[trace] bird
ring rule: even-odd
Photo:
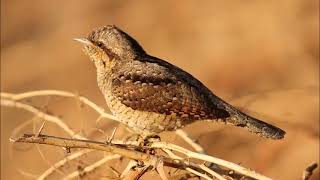
[[[97,83],[99,88],[104,96],[107,105],[111,112],[119,121],[127,126],[131,131],[144,137],[156,135],[164,131],[173,131],[198,121],[220,122],[244,128],[262,137],[272,139],[281,139],[285,136],[285,131],[275,126],[247,115],[217,96],[200,81],[184,70],[166,61],[148,54],[143,48],[135,39],[115,25],[107,25],[93,30],[87,37],[74,39],[82,44],[84,52],[95,65],[97,74]]]

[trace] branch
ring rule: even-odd
[[[86,174],[93,171],[94,170],[107,162],[111,160],[120,158],[120,156],[116,154],[114,155],[106,156],[98,161],[94,163],[89,166],[85,167],[81,172],[79,171],[75,171],[72,173],[71,173],[62,179],[64,180],[68,180],[73,179],[77,177],[81,176],[81,173]]]
[[[15,143],[18,142],[28,143],[43,144],[57,146],[67,148],[65,149],[80,148],[91,149],[103,151],[116,154],[135,160],[143,162],[147,164],[150,164],[155,167],[156,163],[163,160],[165,166],[167,166],[175,168],[184,169],[187,167],[198,168],[190,163],[185,162],[178,160],[174,160],[170,158],[163,156],[151,155],[137,150],[142,150],[143,147],[123,144],[115,144],[108,142],[100,142],[87,140],[66,138],[44,135],[40,134],[38,137],[34,134],[24,134],[23,136],[15,139],[11,138],[10,141]]]
[[[174,132],[178,135],[186,142],[190,145],[199,153],[205,154],[205,150],[198,144],[188,136],[186,132],[181,129],[179,129]]]
[[[96,111],[103,117],[111,119],[119,122],[114,116],[107,113],[105,113],[104,109],[100,107],[85,97],[84,96],[76,95],[70,92],[55,90],[40,90],[38,91],[32,91],[19,94],[15,94],[2,92],[0,94],[1,98],[11,99],[12,100],[17,101],[29,98],[40,96],[60,96],[65,97],[76,98],[81,102],[87,105]]]
[[[222,179],[221,175],[216,176],[216,173],[206,167],[204,169],[202,165],[198,165],[189,161],[185,161],[180,158],[178,159],[173,159],[165,156],[159,155],[153,155],[145,153],[147,150],[151,150],[151,148],[155,148],[166,149],[177,151],[186,155],[189,157],[194,158],[208,162],[216,163],[217,164],[231,169],[252,178],[264,180],[270,180],[270,178],[266,177],[255,172],[244,168],[238,165],[216,158],[206,155],[198,153],[193,152],[173,144],[166,143],[160,142],[154,142],[149,146],[138,146],[123,144],[115,144],[108,142],[99,142],[87,140],[77,139],[73,139],[57,137],[45,135],[40,134],[37,136],[33,134],[25,134],[25,135],[16,139],[11,139],[12,142],[17,142],[32,143],[52,145],[66,148],[67,149],[76,148],[80,148],[93,149],[112,153],[135,160],[143,162],[146,165],[150,165],[156,168],[159,162],[163,162],[163,165],[169,167],[176,168],[188,171],[207,179],[211,179],[211,177],[207,175],[210,174],[214,177]]]
[[[1,104],[2,106],[13,107],[26,110],[45,120],[56,124],[64,130],[72,137],[74,137],[80,139],[85,139],[85,138],[79,135],[78,135],[72,130],[59,118],[55,116],[47,114],[34,107],[30,105],[19,102],[14,101],[16,100],[5,99],[1,99]]]
[[[48,169],[37,178],[39,180],[44,180],[49,176],[55,172],[56,170],[62,167],[68,162],[90,152],[92,152],[92,150],[91,150],[85,149],[87,150],[84,150],[74,153],[59,161],[54,164]]]
[[[102,117],[117,121],[118,122],[117,118],[112,115],[105,112],[103,108],[100,107],[86,97],[74,94],[70,92],[65,91],[53,90],[40,90],[38,91],[33,91],[17,94],[16,94],[1,92],[0,93],[1,98],[8,99],[3,101],[2,103],[2,99],[1,100],[1,105],[6,106],[20,108],[27,110],[39,116],[46,120],[51,121],[49,120],[54,119],[55,123],[66,131],[69,135],[73,136],[74,132],[69,129],[63,122],[62,120],[57,117],[52,116],[47,114],[46,116],[43,116],[43,112],[39,113],[40,110],[38,110],[30,111],[30,109],[37,109],[29,105],[25,104],[21,106],[17,106],[17,104],[23,104],[16,101],[18,101],[29,98],[41,96],[59,96],[72,98],[76,98],[81,102],[92,108],[94,110]],[[178,135],[186,142],[192,146],[197,152],[205,154],[205,152],[203,148],[198,144],[193,141],[183,130],[177,130],[176,133]],[[48,118],[45,117],[50,117]]]
[[[151,147],[156,148],[164,149],[173,150],[186,155],[189,158],[193,158],[201,160],[208,162],[214,163],[218,165],[226,167],[242,174],[256,179],[266,180],[270,180],[271,179],[267,177],[259,174],[255,172],[240,166],[234,163],[230,162],[204,154],[196,153],[181,147],[174,144],[172,144],[164,142],[155,142],[151,144]]]
[[[271,179],[255,172],[230,162],[206,155],[203,148],[192,140],[182,129],[175,132],[178,135],[195,149],[198,153],[193,152],[173,144],[160,142],[155,142],[148,145],[150,146],[139,146],[122,142],[122,141],[113,140],[106,143],[86,140],[87,139],[75,133],[58,117],[45,113],[38,109],[30,105],[18,101],[21,100],[38,96],[49,96],[51,95],[75,98],[93,109],[100,114],[100,117],[103,117],[118,121],[114,116],[107,113],[100,107],[85,97],[73,94],[69,92],[52,90],[44,90],[42,91],[33,91],[19,94],[1,93],[1,105],[9,107],[12,107],[24,109],[48,121],[56,124],[67,132],[72,137],[76,137],[77,139],[62,138],[51,136],[41,135],[41,130],[35,135],[26,135],[17,139],[10,139],[14,142],[21,142],[43,144],[58,146],[68,149],[73,148],[81,148],[92,149],[114,153],[131,159],[141,161],[149,166],[152,166],[161,172],[162,178],[165,179],[162,167],[162,165],[174,168],[183,169],[206,179],[216,178],[220,180],[224,178],[214,171],[228,176],[228,170],[224,170],[219,167],[209,168],[203,164],[201,165],[191,162],[189,158],[193,158],[207,162],[214,163],[253,178],[265,180]],[[152,148],[158,148],[165,152],[170,157],[147,154]],[[86,169],[84,169],[89,171],[94,168],[101,165],[104,159],[93,164]],[[172,150],[186,155],[188,157],[187,161],[183,158],[173,153]],[[56,167],[52,167],[43,174],[43,178],[54,171]],[[67,161],[60,161],[61,165],[67,163]],[[73,178],[76,173],[73,173],[68,175]],[[239,177],[238,173],[233,176]]]

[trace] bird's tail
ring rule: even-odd
[[[276,139],[282,139],[284,136],[286,132],[283,130],[277,127],[257,119],[247,115],[246,114],[241,112],[232,106],[228,104],[225,106],[230,115],[231,116],[225,119],[226,123],[231,124],[235,126],[242,127],[246,128],[247,130],[260,136],[265,138]]]
[[[281,139],[284,137],[285,133],[286,132],[277,127],[262,121],[246,115],[244,114],[240,114],[242,115],[236,114],[238,115],[234,115],[226,119],[226,122],[236,126],[244,127],[245,128],[249,131],[258,135],[262,137],[274,139]]]
[[[285,136],[285,131],[277,127],[257,119],[249,116],[237,110],[235,110],[233,114],[232,112],[230,117],[226,118],[226,122],[235,126],[242,127],[246,128],[248,131],[256,134],[262,137],[274,139],[281,139]]]

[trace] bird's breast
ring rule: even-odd
[[[135,110],[129,107],[124,104],[116,97],[112,95],[111,91],[107,91],[105,94],[105,98],[108,106],[113,115],[122,123],[123,123],[137,133],[146,135],[150,135],[159,133],[163,131],[167,131],[174,130],[183,126],[182,121],[177,117],[173,115],[169,115],[152,112],[145,111]]]

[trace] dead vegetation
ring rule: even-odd
[[[79,178],[86,179],[89,174],[91,178],[99,179],[105,177],[108,179],[139,179],[144,174],[149,171],[156,171],[161,179],[166,180],[176,176],[177,174],[165,173],[174,169],[181,170],[179,179],[187,179],[195,177],[201,177],[205,179],[217,179],[221,180],[250,178],[262,180],[267,180],[272,178],[267,177],[234,163],[230,162],[211,156],[205,154],[203,148],[192,140],[189,137],[182,129],[175,132],[194,148],[196,152],[191,151],[178,145],[156,140],[149,140],[144,142],[121,140],[114,139],[116,129],[111,133],[110,137],[103,142],[91,140],[83,136],[76,133],[58,117],[47,113],[29,104],[21,101],[39,96],[60,96],[73,98],[95,110],[99,114],[99,118],[107,118],[113,120],[117,119],[106,112],[100,107],[85,97],[73,94],[69,92],[52,90],[44,90],[42,91],[33,91],[20,94],[1,93],[1,106],[12,107],[25,110],[30,112],[44,121],[35,134],[25,134],[20,137],[14,137],[10,138],[11,142],[16,143],[29,143],[51,145],[63,148],[69,154],[65,158],[53,164],[42,174],[36,179],[50,179],[51,176],[55,177],[59,174],[64,179],[72,179]],[[78,165],[76,170],[68,172],[61,172],[70,161],[83,161],[82,157],[93,151],[101,151],[109,153],[96,161],[85,165]],[[107,169],[111,172],[92,175],[92,173],[113,159],[127,158],[129,161],[126,168],[121,172],[110,165]],[[70,138],[66,138],[44,135],[43,130],[47,122],[53,123],[68,134]],[[303,174],[303,179],[309,179],[313,171],[318,165],[314,164],[306,169]],[[21,126],[14,130],[16,135],[20,130]],[[114,177],[107,176],[113,173]],[[167,167],[166,172],[163,167]]]

